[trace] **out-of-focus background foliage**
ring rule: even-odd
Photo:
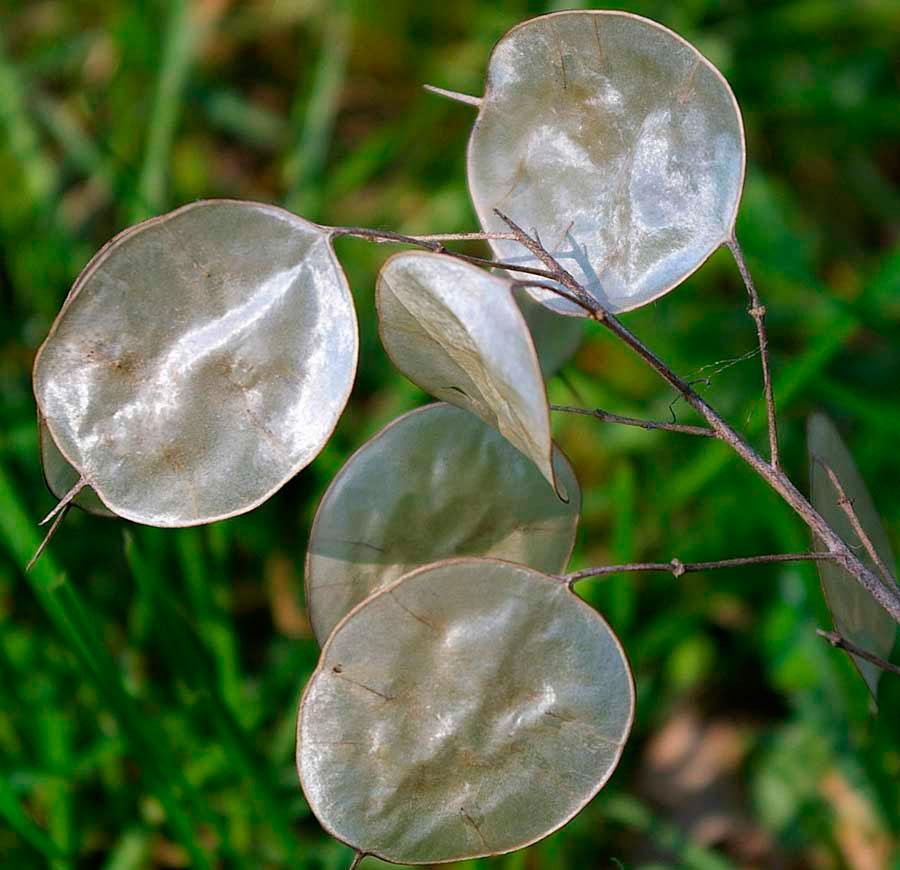
[[[316,660],[302,596],[302,559],[317,499],[350,452],[389,420],[426,399],[391,368],[376,338],[372,279],[390,249],[346,238],[339,247],[359,308],[363,347],[356,389],[335,437],[313,465],[253,514],[199,529],[166,532],[73,513],[33,573],[21,569],[39,539],[35,521],[53,505],[41,479],[29,372],[33,355],[74,277],[102,243],[128,224],[199,197],[243,197],[279,203],[321,222],[433,233],[476,229],[466,192],[464,158],[472,110],[423,93],[423,81],[478,95],[491,44],[512,24],[563,4],[504,0],[355,0],[0,0],[0,795],[0,866],[345,868],[351,852],[325,837],[303,801],[293,769],[295,702]],[[899,865],[894,853],[900,821],[900,680],[886,675],[877,718],[848,660],[815,637],[814,629],[828,624],[813,566],[787,565],[681,577],[631,575],[579,588],[619,631],[635,667],[640,701],[634,735],[610,784],[569,827],[520,854],[458,866],[511,868],[686,867],[880,868]],[[805,487],[804,419],[813,407],[827,408],[844,430],[896,544],[900,539],[900,65],[900,4],[886,0],[768,2],[683,0],[620,4],[664,22],[693,42],[727,75],[745,112],[750,164],[738,231],[767,304],[786,465]],[[704,559],[807,547],[807,533],[779,499],[725,450],[691,437],[623,429],[570,417],[554,424],[585,488],[584,514],[574,566],[644,558]],[[752,323],[734,265],[720,253],[684,286],[626,321],[681,372],[700,380],[707,397],[764,446],[758,367]],[[549,386],[553,400],[666,419],[674,396],[635,359],[606,336],[592,332],[578,355]]]

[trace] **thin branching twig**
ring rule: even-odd
[[[847,517],[853,529],[869,556],[880,572],[885,582],[892,586],[896,586],[897,582],[890,571],[881,558],[870,538],[865,531],[856,512],[852,501],[847,495],[839,478],[832,468],[817,454],[814,459],[824,470],[836,492],[838,505]]]
[[[499,238],[509,238],[512,234],[471,233],[461,234],[451,234],[447,236],[411,236],[391,231],[357,227],[331,227],[330,230],[332,238],[345,237],[354,237],[381,244],[402,244],[420,248],[484,267],[518,271],[553,280],[556,275],[546,270],[517,265],[465,254],[446,248],[443,242],[449,240],[475,240]]]
[[[734,258],[750,299],[749,313],[755,321],[759,347],[767,415],[771,465],[776,469],[780,468],[776,412],[768,349],[768,339],[765,323],[766,307],[762,304],[736,236],[732,236],[726,243]]]
[[[822,629],[816,629],[817,634],[828,641],[833,647],[842,649],[871,663],[880,669],[900,676],[900,667],[858,646],[834,631],[826,631]]]
[[[648,430],[661,430],[704,437],[716,437],[716,433],[708,427],[653,421],[624,416],[609,412],[599,408],[594,409],[571,406],[551,404],[550,409],[554,411],[592,417],[601,421],[642,428]]]
[[[704,571],[735,568],[753,565],[803,561],[830,561],[835,559],[834,554],[822,552],[806,552],[800,553],[768,554],[692,563],[685,563],[675,557],[668,562],[651,562],[592,567],[560,576],[570,586],[580,580],[622,573],[647,572],[670,572],[676,578],[688,573],[696,573]]]
[[[816,510],[779,466],[767,461],[748,444],[693,388],[592,296],[559,264],[537,239],[529,236],[509,218],[497,212],[516,235],[521,244],[543,263],[552,277],[584,301],[584,309],[590,310],[592,319],[601,324],[627,345],[683,397],[686,402],[705,419],[717,438],[725,443],[779,494],[822,542],[838,563],[854,577],[896,621],[900,624],[900,593],[896,586],[889,588],[868,568]]]

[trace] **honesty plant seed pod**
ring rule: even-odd
[[[321,645],[336,625],[355,605],[418,566],[454,556],[487,556],[512,561],[552,574],[564,571],[573,549],[580,508],[580,489],[570,465],[559,449],[554,449],[554,470],[570,495],[567,504],[557,498],[533,463],[513,447],[498,432],[464,409],[441,403],[414,410],[393,421],[359,449],[344,465],[322,498],[311,531],[306,561],[306,601],[313,630]]]
[[[609,312],[618,313],[648,304],[681,283],[732,235],[744,178],[745,144],[741,115],[733,94],[723,76],[691,44],[656,22],[619,11],[568,11],[543,16],[515,26],[496,45],[489,61],[485,91],[469,143],[467,169],[472,200],[485,231],[509,231],[493,209],[502,210],[528,233],[536,232],[547,249]],[[542,265],[513,240],[492,240],[498,260],[532,266]],[[584,317],[585,310],[546,290],[531,289],[532,295],[557,312]]]
[[[410,573],[354,609],[333,631],[304,693],[298,716],[297,765],[308,803],[325,829],[360,852],[403,864],[437,863],[503,853],[531,844],[564,825],[598,793],[616,767],[633,721],[635,695],[631,672],[620,643],[603,619],[559,580],[519,565],[488,559],[460,559],[437,563]]]
[[[534,463],[562,498],[566,497],[554,476],[548,402],[540,365],[528,327],[512,296],[510,282],[472,265],[430,252],[407,252],[392,256],[380,270],[376,290],[380,335],[386,351],[399,370],[418,386],[440,399],[471,411],[497,430]]]
[[[39,351],[34,368],[35,396],[50,433],[61,453],[112,512],[127,519],[158,526],[196,525],[239,514],[261,503],[315,457],[330,436],[348,398],[356,368],[358,341],[355,313],[346,279],[332,252],[330,231],[269,205],[219,200],[194,203],[128,230],[103,249],[86,268]]]
[[[822,463],[833,471],[852,505],[861,526],[882,561],[892,572],[896,568],[889,541],[874,503],[852,457],[831,420],[823,414],[815,413],[808,420],[808,448],[810,456],[811,501],[813,506],[837,533],[878,576],[877,567],[867,553],[848,517],[839,504],[839,494]],[[889,659],[895,641],[897,625],[872,595],[834,561],[818,561],[817,565],[824,595],[838,633],[856,645],[884,659]],[[873,664],[857,656],[848,654],[875,699],[882,671]],[[821,541],[814,539],[815,550],[826,550]]]

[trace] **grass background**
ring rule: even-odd
[[[349,453],[388,421],[426,398],[392,369],[377,341],[372,300],[373,277],[389,249],[349,239],[338,242],[360,312],[361,360],[354,396],[332,441],[313,465],[253,514],[199,529],[161,531],[73,513],[34,572],[21,571],[38,540],[36,521],[53,503],[41,480],[29,373],[33,355],[76,274],[100,245],[128,224],[199,197],[230,196],[284,204],[315,220],[429,233],[475,229],[465,187],[464,152],[472,111],[422,93],[423,81],[478,94],[492,42],[522,18],[563,7],[538,1],[144,0],[0,0],[0,700],[0,866],[20,868],[265,867],[344,868],[351,853],[322,834],[298,790],[292,756],[296,700],[316,659],[302,600],[302,559],[317,499]],[[829,625],[812,565],[787,565],[682,577],[635,575],[580,587],[620,633],[635,668],[640,699],[635,731],[618,771],[601,795],[563,831],[519,854],[458,866],[536,869],[634,866],[898,868],[895,833],[900,829],[900,681],[885,676],[879,717],[870,716],[864,687],[845,657],[815,638],[814,628]],[[900,542],[900,191],[900,6],[889,0],[763,2],[685,0],[620,4],[675,28],[723,69],[743,106],[750,164],[738,229],[769,313],[785,465],[805,485],[804,420],[811,408],[827,408],[845,432],[895,543]],[[687,437],[602,426],[589,420],[557,419],[556,432],[584,486],[584,515],[573,567],[643,558],[704,559],[807,547],[806,529],[728,450]],[[681,373],[713,374],[705,395],[764,446],[764,418],[756,359],[700,370],[754,349],[754,332],[734,265],[721,252],[674,293],[625,319]],[[552,399],[665,419],[673,395],[607,336],[592,332],[575,360],[549,385]]]

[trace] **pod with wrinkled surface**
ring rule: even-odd
[[[356,317],[345,276],[333,253],[329,231],[275,207],[251,202],[219,200],[194,203],[125,231],[99,253],[84,270],[38,354],[34,372],[35,395],[50,434],[61,454],[114,514],[158,527],[195,525],[242,513],[261,503],[316,456],[329,437],[348,398],[355,373],[358,347]]]
[[[436,253],[414,251],[393,255],[380,270],[376,287],[379,333],[387,353],[398,369],[418,386],[438,398],[471,411],[502,434],[511,444],[532,460],[562,498],[566,497],[554,477],[548,400],[539,362],[525,319],[513,299],[510,282],[474,266]]]
[[[493,209],[506,213],[528,232],[535,230],[546,247],[605,308],[615,314],[647,304],[681,283],[732,235],[744,177],[745,145],[742,121],[734,95],[720,72],[690,44],[658,23],[628,13],[613,11],[568,11],[543,16],[515,26],[496,44],[488,66],[486,87],[468,147],[468,178],[473,203],[485,231],[509,230]],[[539,263],[513,240],[491,240],[497,258],[536,267]],[[545,290],[532,289],[533,296],[560,313],[584,316],[582,308]]]
[[[834,472],[852,505],[863,530],[888,570],[895,571],[895,564],[889,541],[873,501],[852,457],[831,420],[821,413],[815,413],[808,420],[808,449],[810,456],[811,501],[813,506],[862,561],[879,577],[879,572],[856,533],[848,517],[839,504],[839,495],[819,459]],[[823,591],[837,632],[860,647],[884,659],[888,659],[894,646],[897,626],[893,619],[871,595],[857,581],[835,562],[820,560],[817,564]],[[882,671],[872,663],[848,653],[874,698]],[[827,549],[822,542],[814,538],[814,549],[822,551]]]
[[[580,507],[580,492],[572,468],[557,447],[554,451],[555,470],[570,496],[568,504],[558,500],[534,465],[495,431],[470,412],[442,403],[414,410],[392,422],[351,456],[324,494],[313,523],[306,560],[306,599],[313,630],[321,645],[339,621],[357,604],[418,566],[453,556],[488,556],[517,562],[554,575],[564,571],[574,545]]]
[[[412,572],[356,608],[336,627],[306,688],[298,714],[297,763],[303,789],[312,810],[330,833],[359,851],[401,864],[437,863],[502,853],[531,844],[562,826],[590,801],[615,770],[633,721],[634,689],[630,668],[617,637],[595,611],[555,579],[519,565],[492,560],[462,559],[437,563]]]

